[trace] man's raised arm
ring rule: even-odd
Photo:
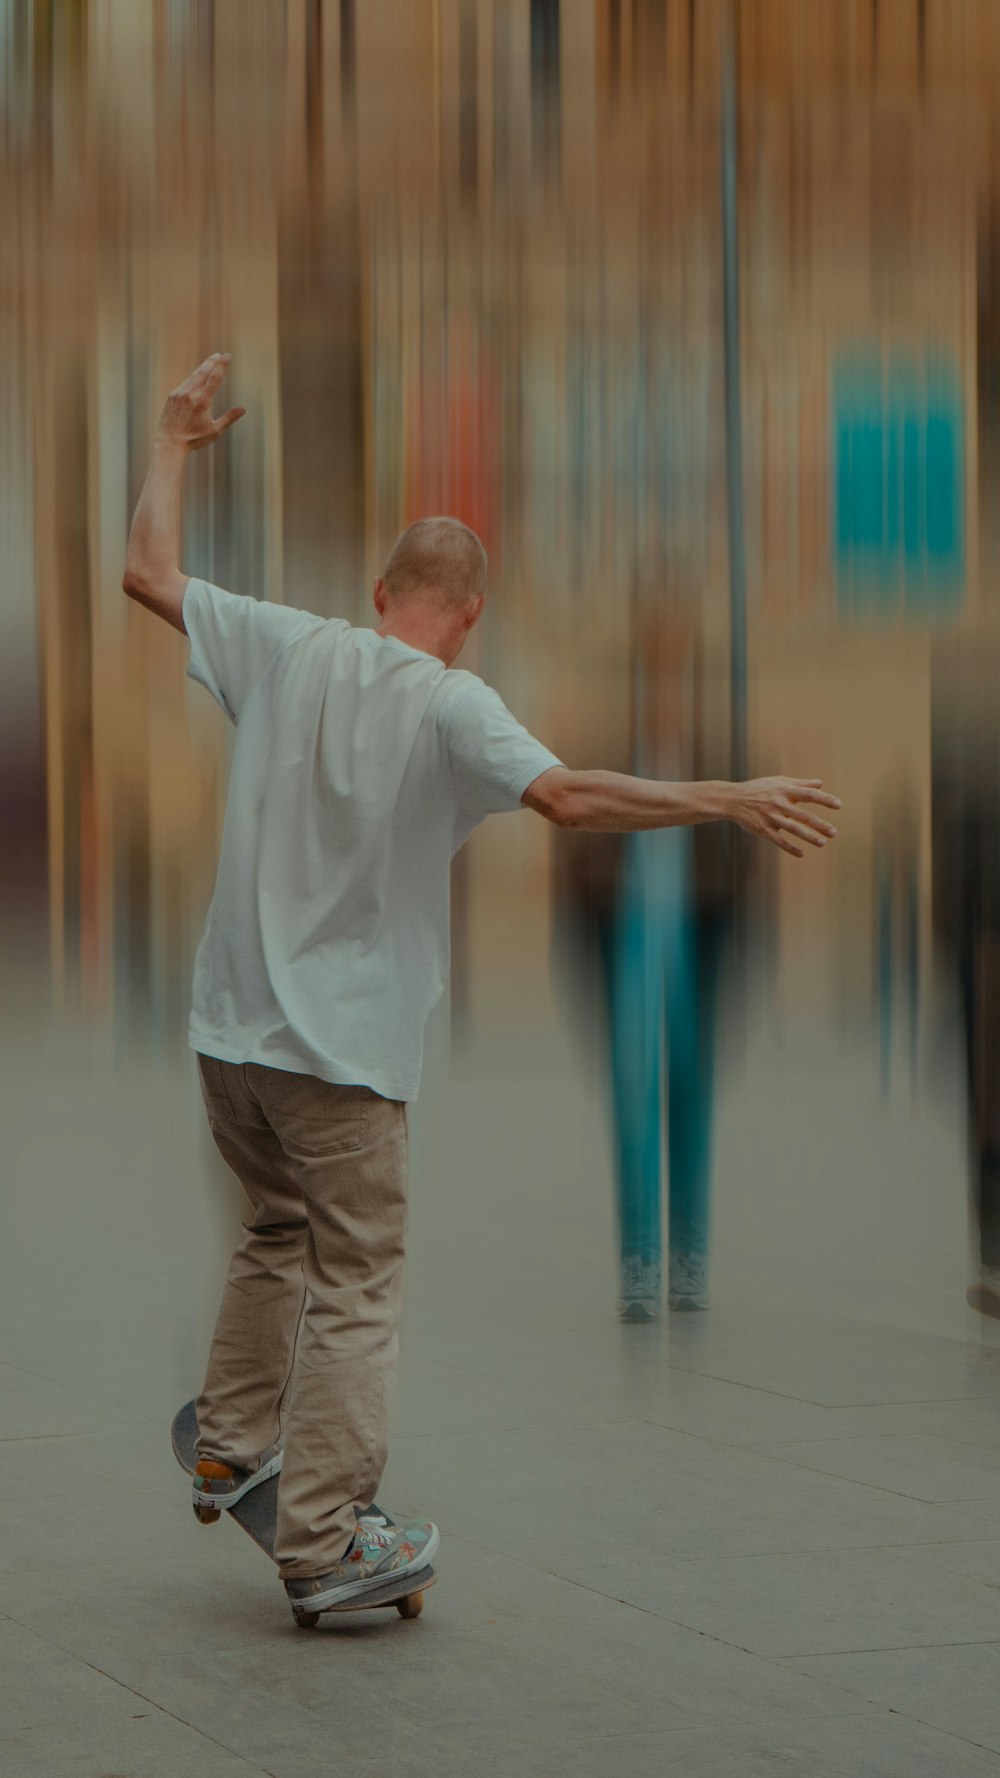
[[[152,459],[132,521],[122,585],[125,593],[184,633],[182,610],[184,594],[189,578],[179,567],[183,469],[190,452],[212,443],[246,412],[242,407],[234,407],[219,419],[212,419],[211,406],[230,362],[230,354],[214,353],[167,397],[159,422]]]
[[[521,802],[558,826],[597,832],[628,832],[698,824],[721,819],[733,821],[744,830],[767,839],[795,857],[805,855],[796,838],[819,848],[836,835],[836,827],[810,811],[805,804],[840,809],[840,799],[822,790],[820,780],[771,777],[740,783],[723,782],[669,783],[600,770],[576,771],[555,767],[543,773],[526,789]]]

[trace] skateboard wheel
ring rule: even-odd
[[[293,1609],[293,1614],[296,1625],[302,1629],[313,1629],[319,1621],[319,1613],[313,1611]]]
[[[196,1517],[201,1524],[211,1525],[217,1523],[221,1516],[221,1511],[198,1502],[193,1502],[193,1509]]]
[[[420,1616],[423,1610],[424,1602],[423,1592],[416,1592],[396,1601],[397,1610],[402,1619],[414,1619]]]

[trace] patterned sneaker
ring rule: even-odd
[[[634,1254],[622,1260],[620,1270],[620,1288],[617,1308],[619,1317],[624,1322],[649,1322],[659,1318],[662,1285],[661,1262],[657,1259],[646,1261]]]
[[[279,1472],[282,1466],[283,1454],[281,1448],[273,1447],[262,1457],[259,1467],[253,1471],[231,1466],[208,1458],[200,1458],[193,1476],[193,1502],[196,1514],[210,1517],[221,1510],[229,1510],[251,1490]]]
[[[705,1255],[699,1253],[671,1251],[670,1258],[668,1302],[670,1310],[688,1311],[708,1309],[709,1304],[707,1285],[707,1260]]]
[[[394,1523],[390,1516],[381,1509],[375,1502],[364,1508],[355,1505],[355,1517],[358,1522],[373,1521],[379,1528],[393,1527]]]
[[[380,1524],[372,1516],[359,1519],[356,1534],[345,1556],[322,1576],[285,1580],[285,1591],[294,1608],[318,1612],[338,1603],[381,1588],[396,1575],[401,1578],[429,1565],[439,1546],[439,1532],[432,1523],[400,1525]]]

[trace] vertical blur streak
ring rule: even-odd
[[[747,688],[746,545],[744,516],[740,341],[738,204],[739,179],[739,142],[733,8],[731,3],[727,6],[722,67],[722,211],[724,299],[724,359],[730,607],[730,659],[732,776],[740,781],[747,776]]]

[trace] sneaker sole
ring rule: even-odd
[[[425,1546],[407,1563],[387,1574],[373,1575],[365,1579],[341,1583],[324,1592],[301,1599],[288,1595],[294,1611],[320,1612],[340,1602],[359,1598],[365,1594],[385,1590],[395,1582],[430,1566],[441,1542],[437,1527]]]
[[[200,1489],[195,1482],[192,1489],[192,1496],[195,1506],[207,1506],[223,1511],[229,1510],[241,1501],[247,1493],[281,1471],[283,1459],[282,1454],[278,1454],[250,1476],[238,1489],[221,1494],[214,1493],[209,1489]]]

